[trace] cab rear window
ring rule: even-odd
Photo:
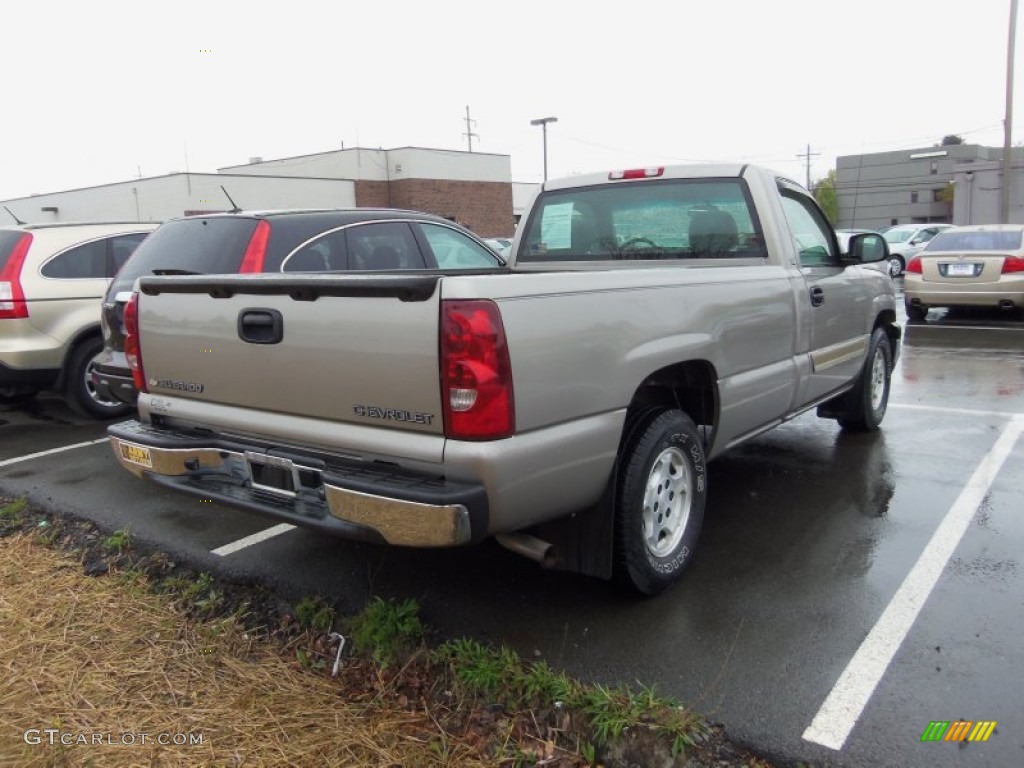
[[[249,241],[258,223],[258,219],[238,217],[182,219],[168,222],[157,229],[140,245],[118,274],[113,288],[114,292],[130,289],[138,277],[154,274],[156,270],[176,270],[186,273],[209,274],[234,274],[238,272]]]
[[[738,179],[678,180],[669,179],[602,185],[545,193],[534,207],[518,258],[519,262],[720,258],[765,257],[764,240],[744,183]]]

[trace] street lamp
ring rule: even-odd
[[[543,137],[543,151],[544,173],[544,180],[546,183],[548,176],[547,151],[547,123],[557,122],[557,117],[552,117],[554,116],[531,120],[531,125],[535,126],[539,125],[542,127]]]

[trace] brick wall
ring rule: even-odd
[[[426,179],[402,179],[390,182],[369,180],[355,180],[355,198],[357,207],[387,207],[427,212],[451,219],[469,228],[480,237],[511,236],[516,228],[513,216],[512,185],[507,183],[438,180]]]
[[[391,207],[423,211],[452,219],[469,228],[480,237],[509,236],[513,234],[514,227],[511,184],[498,182],[483,182],[422,179],[403,179],[391,182]],[[358,197],[359,205],[364,205]]]
[[[355,180],[355,203],[357,207],[365,207],[369,208],[380,207],[392,207],[388,193],[388,182],[371,180]]]

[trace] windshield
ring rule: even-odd
[[[962,252],[1004,250],[1020,250],[1022,241],[1022,231],[1018,230],[1002,231],[968,231],[939,233],[926,247],[924,251],[957,251]]]
[[[892,229],[886,230],[883,234],[884,238],[890,244],[906,242],[917,230],[916,228],[911,228],[909,229]]]
[[[137,277],[154,274],[156,270],[175,270],[181,273],[214,274],[233,274],[238,272],[245,251],[257,223],[256,219],[242,217],[204,218],[197,217],[170,221],[155,230],[138,248],[118,273],[110,290],[112,295],[118,292],[130,290]]]
[[[546,192],[539,198],[527,223],[518,258],[519,262],[764,257],[765,253],[763,236],[743,181],[739,179],[668,179],[639,181]]]

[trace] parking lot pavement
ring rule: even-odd
[[[105,444],[85,446],[0,467],[0,490],[96,519],[109,529],[128,527],[134,535],[204,569],[269,585],[292,595],[321,594],[354,611],[371,595],[419,599],[425,621],[447,636],[467,635],[503,644],[583,678],[608,684],[652,684],[726,724],[729,733],[754,748],[789,760],[853,766],[1019,765],[1024,754],[1024,731],[1014,718],[1024,711],[1022,621],[1024,519],[1024,440],[1014,431],[1024,410],[1024,332],[940,324],[923,330],[908,328],[906,349],[894,374],[891,409],[879,434],[849,435],[809,413],[711,462],[709,508],[697,557],[683,582],[655,600],[638,600],[621,595],[602,582],[546,571],[489,543],[461,551],[409,551],[338,541],[158,489],[119,470]],[[97,438],[103,427],[73,418],[58,401],[46,401],[42,412],[0,412],[0,445],[5,459]],[[999,725],[985,743],[921,742],[929,722],[996,721]]]

